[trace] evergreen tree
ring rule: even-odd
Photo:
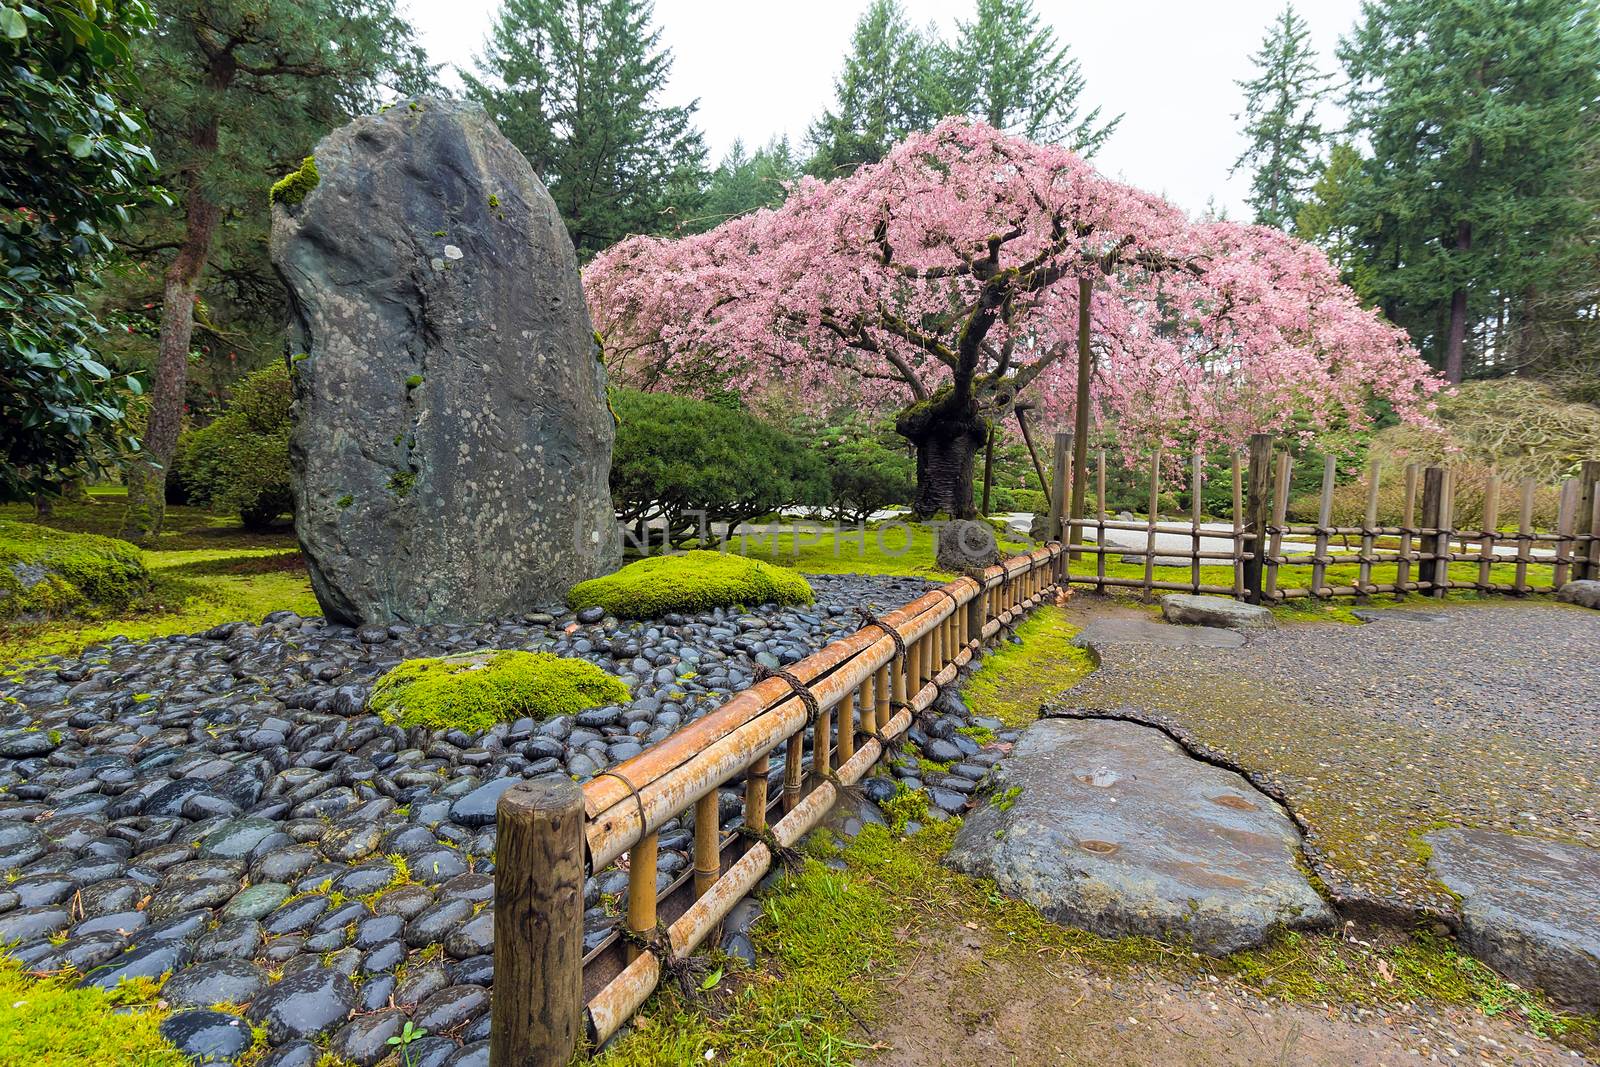
[[[1034,10],[1032,0],[977,0],[976,18],[969,22],[958,22],[957,38],[948,55],[949,94],[956,109],[1006,132],[1037,142],[1061,143],[1089,156],[1111,135],[1122,116],[1101,123],[1099,106],[1080,116],[1079,101],[1085,86],[1079,62],[1071,57],[1067,45],[1058,43],[1053,30]]]
[[[932,28],[922,32],[913,27],[897,0],[875,0],[854,27],[850,52],[835,85],[835,105],[813,123],[808,135],[814,155],[807,169],[821,177],[835,177],[865,163],[880,161],[891,148],[911,132],[929,128],[953,109],[945,52]]]
[[[550,191],[582,260],[629,234],[671,232],[687,227],[696,215],[704,171],[704,144],[692,121],[697,104],[667,107],[658,101],[671,72],[671,51],[660,47],[649,0],[508,0],[490,33],[475,76],[463,74],[469,96],[481,102],[509,139],[525,154]]]
[[[800,168],[794,159],[786,138],[777,138],[750,155],[741,141],[736,140],[723,160],[711,174],[695,231],[709,229],[733,217],[763,207],[772,207],[782,202],[786,194],[786,186],[798,178]]]
[[[1372,302],[1374,286],[1372,266],[1363,259],[1359,245],[1359,231],[1351,222],[1350,202],[1356,195],[1352,187],[1364,180],[1363,169],[1364,161],[1359,151],[1347,142],[1336,142],[1329,151],[1327,160],[1320,168],[1293,220],[1296,235],[1321,247],[1340,272],[1342,281],[1353,289],[1365,304]]]
[[[1573,239],[1591,222],[1596,206],[1595,188],[1583,178],[1600,128],[1594,111],[1600,84],[1600,11],[1594,0],[1370,0],[1356,29],[1339,50],[1351,81],[1347,102],[1353,127],[1365,133],[1373,154],[1346,207],[1372,273],[1375,297],[1393,320],[1404,326],[1451,382],[1463,380],[1469,334],[1478,335],[1479,371],[1493,371],[1511,360],[1510,339],[1523,333],[1516,321],[1534,315],[1539,295],[1565,278],[1584,243]]]
[[[297,165],[324,132],[376,104],[381,89],[415,89],[428,75],[408,26],[395,15],[393,0],[156,0],[157,28],[137,43],[134,57],[144,87],[140,97],[153,132],[163,181],[177,199],[173,210],[145,215],[141,234],[128,250],[136,257],[161,257],[161,305],[158,346],[142,460],[129,465],[126,535],[145,541],[160,531],[164,508],[164,482],[181,427],[189,359],[197,312],[205,314],[197,295],[204,273],[219,252],[243,270],[270,279],[261,260],[269,211],[267,191],[274,178]]]
[[[1329,76],[1321,72],[1304,22],[1287,3],[1251,60],[1258,72],[1255,78],[1237,83],[1246,93],[1244,120],[1249,144],[1233,168],[1249,167],[1253,173],[1249,201],[1257,223],[1287,229],[1293,224],[1315,171],[1321,132],[1316,115],[1318,105],[1326,93]]]

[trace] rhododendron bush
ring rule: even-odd
[[[1436,382],[1399,330],[1359,306],[1320,251],[1270,228],[1191,220],[1163,199],[1105,178],[1068,149],[1011,138],[985,125],[952,119],[903,143],[882,161],[830,182],[804,178],[781,207],[736,218],[707,233],[678,239],[630,238],[601,254],[585,271],[585,290],[614,375],[643,388],[767,390],[777,383],[805,404],[851,403],[898,412],[896,429],[918,449],[917,514],[971,515],[973,460],[992,423],[1028,400],[1054,423],[1072,417],[1080,291],[1088,287],[1094,369],[1091,404],[1126,435],[1205,448],[1289,424],[1361,426],[1373,396],[1387,400],[1402,418],[1424,422]]]

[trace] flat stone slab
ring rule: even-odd
[[[1578,580],[1565,583],[1556,594],[1558,600],[1593,609],[1600,609],[1600,580]]]
[[[1600,850],[1486,830],[1452,828],[1424,836],[1432,850],[1428,863],[1440,881],[1462,898],[1462,939],[1468,949],[1500,972],[1525,985],[1539,987],[1556,1000],[1588,1012],[1600,1011]]]
[[[1052,920],[1109,936],[1143,935],[1190,943],[1201,952],[1223,954],[1262,944],[1274,928],[1312,929],[1332,924],[1335,916],[1296,865],[1300,837],[1285,812],[1235,773],[1194,760],[1161,731],[1121,720],[1043,719],[1030,726],[997,771],[997,793],[965,821],[947,861],[960,871],[994,880],[1003,892],[1032,904]]]
[[[1449,616],[1442,612],[1431,612],[1413,609],[1397,608],[1358,608],[1351,611],[1352,616],[1364,622],[1376,622],[1386,620],[1394,620],[1424,624],[1429,624],[1447,621]]]
[[[1161,599],[1163,617],[1174,623],[1234,629],[1259,629],[1270,628],[1275,624],[1270,610],[1260,605],[1248,604],[1225,597],[1175,593],[1164,595]]]
[[[1098,618],[1091,620],[1074,638],[1072,643],[1078,647],[1093,648],[1108,644],[1144,644],[1165,647],[1197,647],[1234,648],[1244,645],[1244,636],[1233,631],[1210,628],[1179,627],[1150,619],[1130,618]]]

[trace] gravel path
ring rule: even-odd
[[[36,972],[73,969],[97,986],[171,971],[162,995],[175,1012],[163,1029],[182,1049],[230,1060],[250,1043],[249,1027],[214,1004],[244,1005],[248,1022],[264,1025],[272,1050],[256,1067],[311,1067],[326,1048],[359,1065],[375,1064],[408,1017],[431,1035],[409,1047],[412,1067],[486,1065],[496,799],[509,782],[557,771],[585,779],[709,711],[752,680],[753,663],[790,664],[859,625],[857,605],[881,611],[913,599],[930,585],[921,579],[820,576],[814,607],[667,617],[653,624],[545,614],[474,626],[347,628],[279,612],[260,625],[233,624],[202,634],[140,643],[117,641],[0,681],[0,944]],[[539,723],[524,719],[477,735],[392,728],[363,709],[371,682],[399,659],[484,649],[543,649],[588,659],[630,682],[632,703]],[[604,900],[627,884],[625,872],[604,872],[587,884],[587,941],[597,943],[613,922]],[[691,834],[674,821],[661,830],[663,880],[686,868]],[[725,817],[738,811],[738,796],[727,792]]]
[[[1070,714],[1118,715],[1164,727],[1194,750],[1239,769],[1286,803],[1307,831],[1306,847],[1318,874],[1340,904],[1387,915],[1454,914],[1457,901],[1430,876],[1422,834],[1443,825],[1484,827],[1600,848],[1600,613],[1544,602],[1429,605],[1425,612],[1383,611],[1365,625],[1299,624],[1251,635],[1239,648],[1176,647],[1112,640],[1095,642],[1102,667],[1060,698],[1053,710]],[[1128,610],[1087,595],[1073,609],[1085,621]]]

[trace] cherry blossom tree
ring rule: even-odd
[[[1359,306],[1320,252],[1273,229],[1219,222],[1195,223],[1163,199],[1103,177],[1068,149],[1011,138],[983,124],[954,119],[906,140],[883,160],[832,182],[803,179],[779,208],[738,217],[707,233],[673,240],[632,237],[601,254],[585,271],[585,289],[614,374],[642,388],[760,392],[780,383],[803,403],[851,402],[897,413],[896,430],[917,448],[918,515],[971,516],[974,459],[994,422],[1029,402],[1061,424],[1074,415],[1078,316],[1088,315],[1090,404],[1126,432],[1207,448],[1289,423],[1363,425],[1371,397],[1385,398],[1404,419],[1425,422],[1437,383],[1398,330]]]

